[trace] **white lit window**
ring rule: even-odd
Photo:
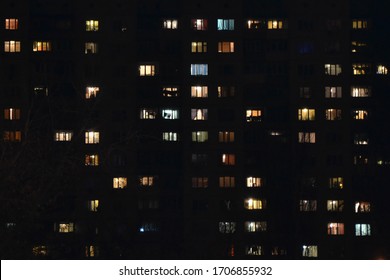
[[[235,154],[225,154],[225,153],[221,155],[221,163],[224,165],[229,165],[231,166],[235,165]]]
[[[163,28],[166,29],[178,29],[178,20],[174,19],[166,19],[164,20],[163,21]]]
[[[218,52],[221,53],[234,53],[234,47],[235,43],[233,42],[218,42]]]
[[[287,22],[283,20],[268,20],[267,23],[267,29],[286,29],[287,27]]]
[[[99,164],[99,156],[96,154],[87,154],[89,155],[85,155],[85,166],[98,166]]]
[[[333,223],[328,223],[327,228],[328,235],[344,235],[344,223],[339,223],[331,222]]]
[[[355,236],[371,236],[371,225],[369,224],[355,224]]]
[[[143,187],[150,187],[155,185],[156,177],[154,176],[143,176],[139,177],[139,185]]]
[[[97,199],[93,200],[90,200],[87,202],[88,210],[92,212],[97,212],[98,210],[99,204],[99,200],[95,200]]]
[[[222,233],[234,233],[236,230],[236,223],[234,222],[219,222],[219,232]]]
[[[208,177],[192,177],[192,187],[195,188],[207,188],[208,186]]]
[[[250,245],[245,247],[245,254],[249,256],[259,256],[263,254],[263,251],[262,246],[258,245]]]
[[[191,75],[194,76],[207,76],[208,74],[208,64],[191,64]]]
[[[352,113],[353,119],[360,120],[364,120],[368,118],[368,111],[366,110],[353,110]]]
[[[317,200],[301,200],[300,199],[299,204],[300,211],[306,212],[313,211],[317,211]]]
[[[246,122],[261,122],[262,120],[262,110],[258,109],[249,109],[247,110],[246,111]]]
[[[344,185],[343,182],[343,177],[333,177],[329,178],[329,188],[334,189],[343,189]]]
[[[143,108],[141,109],[140,110],[140,119],[156,119],[157,115],[157,110],[148,108]]]
[[[4,52],[20,52],[21,50],[21,42],[19,41],[5,41],[4,44]]]
[[[192,19],[191,22],[192,28],[195,30],[207,30],[208,26],[208,20],[206,19]]]
[[[355,86],[351,87],[351,96],[354,97],[370,97],[371,95],[371,87],[360,87]]]
[[[179,96],[179,88],[177,87],[163,87],[162,89],[162,93],[164,97],[175,97]]]
[[[265,209],[266,207],[266,201],[263,199],[259,199],[249,198],[244,200],[244,208],[250,210],[256,210]]]
[[[54,141],[59,142],[67,142],[71,141],[73,136],[73,132],[71,131],[56,131],[54,134]]]
[[[387,75],[388,73],[388,68],[386,66],[382,65],[378,65],[376,70],[376,74],[381,75]]]
[[[221,143],[230,143],[234,142],[235,138],[235,133],[232,131],[219,131],[218,134],[218,141]]]
[[[260,177],[247,177],[246,180],[246,187],[261,187],[263,183],[262,178]]]
[[[217,30],[234,30],[234,19],[217,19]]]
[[[86,23],[86,31],[98,31],[99,29],[99,21],[97,20],[87,20]]]
[[[164,132],[163,131],[162,136],[163,141],[177,141],[179,140],[178,133],[176,132]]]
[[[367,213],[371,211],[371,203],[366,201],[358,201],[356,202],[355,203],[355,213]]]
[[[325,98],[342,98],[342,87],[337,87],[331,86],[333,87],[327,86],[329,87],[325,87]]]
[[[312,109],[305,108],[301,109],[298,109],[298,120],[305,121],[311,121],[315,120],[315,109]]]
[[[98,88],[100,87],[90,86],[88,87],[86,87],[86,96],[85,94],[86,99],[88,99],[95,98],[98,94],[100,89]]]
[[[116,189],[123,189],[127,187],[127,177],[114,177],[113,180],[113,188]]]
[[[368,28],[368,24],[367,20],[354,19],[353,21],[352,19],[352,28],[355,29],[366,29]]]
[[[207,142],[208,140],[208,132],[206,131],[193,131],[192,134],[192,142]]]
[[[369,143],[369,139],[367,134],[365,133],[356,133],[354,136],[354,144],[357,145],[368,145]]]
[[[265,221],[246,221],[244,224],[245,233],[246,232],[263,232],[267,230],[267,222]]]
[[[302,256],[304,257],[317,258],[318,256],[318,246],[314,245],[303,245],[302,248]]]
[[[19,108],[5,108],[4,111],[4,119],[7,120],[18,120],[20,119],[20,115],[21,111]]]
[[[298,142],[301,143],[316,143],[316,133],[314,132],[298,132]]]
[[[344,208],[344,200],[327,200],[327,211],[334,212],[342,212]]]
[[[18,25],[19,23],[17,18],[8,18],[10,19],[5,19],[5,29],[8,30],[17,30],[19,26]]]
[[[207,120],[208,118],[208,109],[191,109],[191,119],[194,120]]]
[[[177,109],[162,109],[161,114],[162,114],[162,118],[168,120],[172,120],[179,119],[179,110]]]
[[[371,73],[371,65],[367,63],[354,63],[353,65],[352,63],[353,75],[366,75]]]
[[[99,142],[100,133],[95,131],[88,131],[86,132],[85,133],[85,144],[98,144]]]
[[[236,187],[235,186],[235,177],[227,176],[221,176],[223,177],[219,177],[219,187],[226,188]]]
[[[47,41],[34,41],[33,44],[33,51],[36,52],[47,52],[51,51],[51,42]]]
[[[207,98],[208,96],[208,87],[206,86],[191,86],[191,97],[196,98]]]
[[[342,113],[341,109],[327,109],[326,108],[325,113],[326,120],[330,120],[332,121],[337,120],[341,120],[342,118]]]
[[[340,64],[325,64],[325,74],[328,75],[340,75],[342,73],[342,69]]]
[[[206,53],[207,51],[207,42],[202,41],[198,42],[193,41],[192,43],[191,41],[191,52],[194,53]]]
[[[69,233],[74,232],[74,223],[70,222],[68,223],[63,223],[55,224],[55,231],[56,231],[60,233]]]
[[[146,64],[144,65],[140,65],[139,68],[139,76],[155,76],[156,72],[155,71],[155,65],[150,64]]]
[[[266,27],[266,22],[262,20],[256,19],[252,19],[247,21],[247,27],[249,30],[253,30],[260,29]]]
[[[85,45],[85,54],[96,54],[98,51],[98,44],[95,42],[86,42]]]

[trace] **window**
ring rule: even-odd
[[[217,19],[217,30],[234,30],[234,19]]]
[[[329,178],[329,188],[334,189],[343,189],[344,186],[343,181],[343,177],[331,177],[333,178]]]
[[[355,86],[351,87],[351,96],[354,97],[370,97],[371,95],[371,87],[360,87]]]
[[[313,53],[314,49],[314,46],[312,42],[303,42],[298,45],[298,50],[299,54],[308,54]]]
[[[265,28],[266,26],[266,22],[264,20],[252,19],[247,21],[247,27],[249,30],[253,30]]]
[[[160,201],[157,199],[140,199],[142,200],[138,200],[138,209],[142,210],[143,209],[159,209],[160,205]]]
[[[218,86],[217,88],[218,94],[218,98],[232,97],[235,96],[235,92],[236,90],[235,86]]]
[[[357,145],[368,145],[369,143],[369,139],[367,134],[365,133],[356,133],[354,136],[354,144]]]
[[[42,86],[36,86],[38,87],[34,87],[33,90],[34,94],[38,96],[48,96],[48,87]]]
[[[235,177],[227,176],[221,176],[223,177],[219,177],[219,187],[226,188],[236,187],[235,186]]]
[[[368,111],[366,110],[353,110],[352,113],[353,119],[358,120],[366,120],[368,117]]]
[[[298,132],[298,142],[301,143],[316,143],[316,133],[314,132]]]
[[[369,162],[369,157],[367,155],[363,155],[359,154],[360,155],[354,155],[353,160],[353,164],[356,165],[367,165]]]
[[[4,44],[4,52],[20,52],[21,50],[21,42],[19,41],[5,41]]]
[[[267,222],[265,221],[246,221],[244,224],[245,233],[246,232],[263,232],[267,230]]]
[[[388,68],[386,66],[382,65],[377,65],[376,74],[381,75],[387,75],[388,73]]]
[[[99,247],[98,247],[94,245],[88,245],[86,246],[85,247],[85,257],[89,258],[98,257],[99,255]]]
[[[342,212],[344,208],[344,200],[327,200],[327,211],[334,212]]]
[[[365,75],[370,74],[371,70],[371,65],[367,63],[354,63],[353,65],[352,63],[353,75]]]
[[[355,203],[355,213],[367,213],[371,211],[371,203],[366,201],[358,201],[356,202]]]
[[[298,120],[305,121],[311,121],[315,120],[315,109],[310,109],[304,108],[302,109],[298,109]]]
[[[155,222],[143,222],[139,229],[140,234],[141,233],[146,232],[158,232],[159,230],[159,225]]]
[[[303,245],[302,248],[302,256],[305,257],[315,258],[318,257],[318,246],[314,245]]]
[[[89,131],[85,132],[85,144],[97,144],[99,143],[99,139],[100,133],[95,131]]]
[[[194,53],[206,53],[207,51],[207,42],[191,42],[191,52]]]
[[[86,23],[86,31],[98,31],[99,29],[99,21],[97,20],[87,20]]]
[[[18,25],[18,19],[14,18],[8,18],[10,19],[5,19],[5,29],[8,30],[18,30],[19,26]]]
[[[208,118],[208,109],[191,109],[191,119],[194,120],[207,120]]]
[[[221,162],[223,165],[227,165],[234,166],[235,164],[235,154],[222,154],[221,158]]]
[[[208,87],[206,86],[191,86],[191,97],[196,98],[207,98],[208,96]]]
[[[207,19],[192,19],[191,21],[191,25],[193,30],[203,30],[201,31],[207,30],[208,26],[208,22]]]
[[[368,28],[368,24],[367,20],[362,20],[354,19],[356,20],[352,20],[352,28],[355,29],[366,29]]]
[[[244,208],[250,210],[256,210],[265,209],[266,207],[266,200],[262,199],[259,199],[249,198],[244,200]]]
[[[206,131],[193,131],[192,134],[192,142],[207,142],[208,140],[208,132]]]
[[[208,74],[208,64],[191,64],[191,75],[194,76],[207,76]]]
[[[20,118],[20,114],[21,110],[18,108],[7,108],[5,109],[4,110],[4,119],[7,120],[19,120]]]
[[[200,166],[201,165],[205,166],[206,164],[207,166],[208,158],[208,154],[202,153],[196,153],[198,154],[193,153],[192,155],[191,153],[191,160],[192,164]]]
[[[36,52],[47,52],[51,51],[51,42],[47,41],[34,41],[33,44],[33,51]]]
[[[342,118],[342,113],[341,109],[327,109],[326,108],[325,113],[326,120],[330,120],[332,121],[337,120],[341,120]]]
[[[21,131],[4,131],[3,134],[3,141],[6,142],[21,142]]]
[[[208,186],[208,177],[192,177],[192,188],[207,188]]]
[[[262,246],[258,245],[250,245],[245,247],[245,255],[254,256],[259,256],[263,254],[263,251]]]
[[[179,91],[178,87],[163,87],[162,89],[162,93],[164,97],[177,97],[179,95]]]
[[[331,222],[333,223],[328,223],[327,227],[328,235],[344,235],[344,223],[337,223]]]
[[[311,98],[312,94],[312,92],[311,87],[300,87],[299,90],[299,97],[302,98]]]
[[[56,131],[54,134],[54,141],[59,142],[67,142],[71,141],[73,136],[73,132],[71,131]]]
[[[178,133],[176,132],[164,132],[163,131],[162,136],[163,141],[177,141],[179,140]]]
[[[157,115],[157,110],[148,108],[143,108],[141,109],[140,110],[140,119],[156,119]]]
[[[168,120],[172,120],[179,119],[179,110],[175,109],[162,109],[162,118]]]
[[[36,245],[38,246],[33,246],[32,249],[32,254],[37,257],[42,257],[47,256],[49,252],[48,251],[48,247],[43,245]]]
[[[233,42],[218,42],[218,52],[221,53],[234,53],[234,47],[235,43]]]
[[[325,74],[328,75],[340,75],[342,73],[342,69],[340,64],[325,64]]]
[[[113,188],[116,189],[123,189],[127,187],[127,177],[114,177],[113,180]]]
[[[261,177],[247,177],[246,180],[246,187],[261,187],[263,185],[263,181]]]
[[[261,122],[262,118],[262,111],[259,109],[247,109],[246,112],[246,122]]]
[[[96,154],[92,154],[90,155],[85,155],[85,166],[98,166],[99,164],[99,156]]]
[[[96,54],[98,51],[98,44],[95,42],[86,42],[85,45],[85,54]]]
[[[306,212],[313,211],[317,211],[317,200],[300,200],[299,203],[299,207],[300,211]]]
[[[235,133],[231,131],[219,131],[218,134],[218,141],[221,143],[233,143],[235,140]]]
[[[287,27],[287,22],[282,20],[268,20],[267,23],[267,29],[286,29]]]
[[[178,29],[178,20],[174,19],[166,19],[164,20],[163,21],[163,28],[166,29]]]
[[[367,43],[366,42],[358,41],[352,41],[351,44],[351,48],[352,46],[351,51],[354,53],[356,53],[364,51],[367,47]]]
[[[236,230],[236,223],[234,222],[219,222],[219,232],[222,233],[234,233]]]
[[[55,231],[56,231],[60,233],[69,233],[74,232],[74,223],[70,222],[68,223],[63,223],[55,224]]]
[[[96,212],[98,211],[99,201],[100,200],[90,200],[87,202],[88,210],[92,212]]]
[[[157,178],[156,176],[142,176],[140,177],[139,178],[139,185],[143,187],[150,187],[155,185],[155,182]]]
[[[328,86],[326,87],[325,88],[325,98],[342,98],[342,87]]]
[[[371,236],[371,225],[369,224],[355,224],[355,236]]]
[[[98,95],[100,88],[98,87],[93,86],[89,86],[87,87],[86,88],[86,99],[89,99],[94,98]]]

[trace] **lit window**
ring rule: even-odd
[[[195,188],[207,188],[208,186],[208,177],[192,177],[192,187]]]
[[[41,86],[37,87],[39,86],[33,88],[33,90],[34,94],[38,96],[48,96],[48,87]]]
[[[234,222],[219,222],[219,232],[222,233],[234,233],[236,230],[236,223]]]
[[[3,141],[6,142],[21,142],[21,131],[4,131],[3,134]]]
[[[231,97],[235,96],[235,92],[236,88],[233,86],[218,86],[217,90],[218,92],[218,98],[222,98]]]
[[[221,143],[230,143],[234,142],[235,138],[235,133],[232,131],[219,131],[218,134],[218,141]]]
[[[191,64],[191,75],[194,76],[207,76],[208,74],[208,64]]]
[[[378,65],[376,70],[376,74],[383,75],[387,75],[388,73],[388,68],[386,66],[382,65]]]
[[[342,118],[342,113],[341,109],[327,109],[326,108],[325,113],[326,120],[341,120]]]
[[[17,108],[7,108],[5,109],[4,110],[4,119],[7,120],[19,120],[20,118],[20,114],[21,110]]]
[[[123,189],[127,187],[127,177],[114,177],[113,180],[113,188],[116,189]]]
[[[174,120],[179,119],[179,110],[175,109],[162,109],[161,114],[162,114],[162,118],[168,120]]]
[[[355,224],[355,236],[371,236],[371,225],[369,224]]]
[[[353,110],[352,113],[353,119],[360,120],[366,120],[368,117],[368,111],[366,110]]]
[[[287,249],[277,246],[273,246],[271,250],[271,255],[274,256],[283,256],[287,255]]]
[[[140,65],[139,68],[139,76],[155,76],[156,72],[155,74],[155,65],[150,64],[148,65]]]
[[[162,89],[162,93],[164,97],[177,97],[179,95],[179,91],[178,87],[163,87]]]
[[[244,200],[244,208],[250,210],[256,210],[265,209],[266,207],[266,201],[261,199],[260,199],[249,198]]]
[[[222,154],[221,159],[221,163],[224,165],[229,165],[231,166],[235,165],[235,154]]]
[[[262,20],[254,19],[250,20],[248,20],[247,23],[247,28],[250,30],[254,30],[264,28],[266,27],[266,22]]]
[[[342,212],[344,208],[344,200],[327,200],[327,211],[334,212]]]
[[[86,87],[86,99],[88,99],[95,98],[98,94],[100,89],[98,88],[100,87],[88,86],[90,87]]]
[[[325,88],[325,98],[341,98],[342,96],[342,87],[337,87],[331,86],[333,87],[328,86],[326,87]]]
[[[314,132],[298,132],[298,142],[301,143],[316,143],[316,133]]]
[[[99,139],[100,133],[98,132],[92,131],[88,131],[86,132],[85,133],[85,144],[97,144],[99,143]]]
[[[263,183],[262,178],[260,177],[247,177],[246,180],[246,187],[261,187]]]
[[[270,29],[286,29],[287,27],[287,22],[282,20],[268,20],[267,23],[267,28]]]
[[[166,29],[178,29],[178,20],[174,19],[166,19],[164,20],[163,21],[163,28]]]
[[[85,155],[85,166],[98,166],[99,164],[99,156],[96,154],[92,154],[90,155]]]
[[[217,30],[234,30],[234,19],[217,19]]]
[[[85,256],[88,258],[98,257],[99,255],[99,248],[97,246],[93,245],[88,245],[86,246],[85,247]]]
[[[263,251],[262,246],[258,245],[250,245],[245,247],[245,255],[252,256],[259,256],[263,254]]]
[[[207,120],[208,118],[208,109],[191,109],[191,119],[194,120]]]
[[[4,44],[4,52],[20,52],[21,50],[21,42],[19,41],[5,41]]]
[[[206,86],[191,86],[191,97],[196,98],[207,98],[208,96],[208,87]]]
[[[303,245],[302,248],[302,256],[304,257],[317,258],[318,256],[318,246],[314,245]]]
[[[219,187],[226,188],[236,187],[235,186],[235,177],[225,176],[221,176],[223,177],[219,177]]]
[[[367,134],[365,133],[356,133],[354,136],[354,144],[357,145],[368,145],[369,143],[369,139]]]
[[[328,75],[340,75],[342,71],[341,65],[339,64],[325,64],[325,74]]]
[[[207,30],[208,26],[208,22],[207,19],[192,19],[191,21],[191,25],[194,30]]]
[[[367,213],[371,211],[371,203],[366,201],[357,201],[359,202],[355,202],[355,213]]]
[[[9,18],[11,19],[5,19],[5,29],[8,30],[17,30],[18,28],[18,19],[14,18]]]
[[[208,141],[208,132],[206,131],[193,131],[192,134],[192,142],[204,142]]]
[[[351,96],[354,97],[370,97],[371,95],[371,87],[358,87],[355,86],[351,87]]]
[[[54,141],[59,142],[67,142],[71,141],[73,136],[73,132],[71,131],[56,131],[54,134]]]
[[[354,19],[356,20],[352,20],[352,28],[355,29],[366,29],[368,28],[368,24],[367,20],[360,20]]]
[[[99,29],[99,21],[97,20],[87,20],[86,23],[86,31],[98,31]]]
[[[358,41],[352,41],[351,44],[351,51],[354,53],[362,52],[367,47],[367,43],[366,42]]]
[[[250,110],[246,110],[246,122],[261,122],[262,118],[262,111],[259,109],[248,109]]]
[[[47,41],[34,41],[33,44],[33,51],[36,52],[47,52],[51,51],[51,42]]]
[[[343,181],[343,177],[331,177],[333,178],[329,178],[329,188],[332,189],[343,189],[344,186]]]
[[[48,247],[43,245],[36,245],[38,246],[33,246],[32,249],[32,254],[37,257],[43,257],[48,255]]]
[[[85,45],[85,54],[96,54],[98,51],[98,44],[95,42],[86,42]]]
[[[156,119],[157,115],[157,110],[148,108],[143,108],[141,109],[140,110],[140,119]]]
[[[299,204],[300,211],[306,212],[313,211],[317,211],[317,200],[301,200],[300,199]]]
[[[371,65],[367,63],[354,63],[353,65],[352,63],[353,75],[365,75],[370,74],[371,70]]]
[[[87,202],[88,210],[92,212],[97,212],[98,210],[99,204],[99,200],[90,200]]]
[[[163,131],[162,136],[163,141],[177,141],[179,140],[178,133],[176,132],[164,132]]]
[[[55,224],[55,231],[56,231],[60,233],[69,233],[74,232],[74,223],[70,222],[71,223],[63,223]]]
[[[218,42],[218,52],[221,53],[234,53],[234,47],[235,43],[233,42]]]
[[[139,177],[139,185],[143,187],[150,187],[155,185],[156,177],[157,176],[143,176]]]
[[[298,120],[305,121],[311,121],[315,120],[315,109],[310,109],[304,108],[302,109],[298,109]]]
[[[311,98],[312,94],[312,92],[311,87],[300,87],[299,90],[299,97],[302,98]]]
[[[245,233],[246,232],[263,232],[267,230],[267,222],[265,221],[246,221],[244,224]]]
[[[207,51],[207,42],[204,42],[200,41],[202,42],[191,42],[191,52],[194,53],[206,53]]]
[[[328,235],[344,235],[344,223],[328,223],[327,228]]]

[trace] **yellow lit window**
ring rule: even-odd
[[[287,23],[285,21],[279,20],[268,20],[267,23],[267,28],[270,29],[283,29],[287,28]]]
[[[99,29],[99,21],[97,20],[87,20],[86,23],[86,31],[98,31]]]
[[[92,212],[97,212],[98,210],[99,204],[99,200],[90,200],[87,202],[88,210]]]
[[[56,226],[56,230],[61,233],[69,233],[74,232],[74,223],[70,222],[71,223],[60,223]]]
[[[208,132],[206,131],[193,131],[192,134],[192,142],[204,142],[208,141]]]
[[[354,63],[356,64],[352,64],[353,71],[353,75],[365,75],[370,74],[371,70],[371,65],[366,63]]]
[[[177,97],[179,94],[179,88],[177,87],[163,87],[162,90],[163,96],[166,97]]]
[[[332,189],[343,189],[344,186],[343,181],[343,177],[331,177],[333,178],[329,178],[329,187]]]
[[[125,177],[117,177],[113,178],[113,188],[116,189],[123,189],[127,187],[127,178]]]
[[[100,89],[98,88],[100,87],[90,86],[88,87],[86,87],[86,99],[88,99],[96,97],[98,94]]]
[[[196,98],[207,98],[208,96],[208,87],[206,86],[191,86],[191,97]]]
[[[9,18],[11,19],[5,19],[5,29],[8,30],[17,30],[18,28],[18,19],[14,18]]]
[[[85,45],[85,54],[94,54],[98,53],[98,44],[95,42],[86,42]]]
[[[246,232],[263,232],[267,230],[267,222],[265,221],[246,221],[244,224],[245,233]]]
[[[67,142],[71,141],[73,136],[73,132],[71,131],[58,131],[54,133],[54,141],[59,142]]]
[[[356,20],[352,20],[352,28],[355,29],[366,29],[368,28],[368,24],[367,20],[360,20],[354,19]]]
[[[248,109],[250,110],[246,110],[246,121],[249,122],[261,122],[262,118],[262,111],[259,109]]]
[[[247,177],[246,180],[246,187],[261,187],[262,185],[262,178],[260,177]]]
[[[99,250],[97,246],[93,245],[87,245],[85,248],[85,256],[88,258],[98,257],[99,255]]]
[[[51,42],[47,41],[34,41],[33,44],[33,51],[36,52],[47,52],[51,51]]]
[[[155,65],[140,65],[139,68],[139,76],[155,76]]]
[[[353,118],[357,120],[364,120],[368,118],[368,111],[366,110],[356,110],[352,111]]]
[[[207,42],[191,42],[191,52],[194,53],[206,53],[207,51]]]
[[[315,109],[312,109],[305,108],[301,109],[298,109],[298,120],[305,121],[311,121],[315,120]]]
[[[141,176],[143,177],[139,177],[139,182],[140,186],[147,187],[153,186],[155,185],[156,177],[154,176]]]
[[[344,208],[344,200],[327,200],[327,211],[334,212],[342,212]]]
[[[88,131],[86,132],[85,133],[85,144],[98,144],[99,142],[100,133],[95,131]]]
[[[256,210],[265,209],[265,200],[249,198],[244,200],[244,208],[250,210]]]
[[[98,166],[99,164],[99,156],[96,154],[93,154],[89,155],[85,155],[85,165],[88,166]]]
[[[4,109],[4,119],[7,120],[19,120],[20,118],[20,109],[16,108],[8,108]]]
[[[21,50],[21,42],[19,41],[5,41],[4,44],[4,52],[20,52]]]
[[[326,120],[341,120],[342,118],[342,113],[341,109],[326,109],[325,112]]]
[[[43,257],[48,255],[48,247],[43,245],[36,245],[38,246],[33,246],[32,251],[33,255],[37,257]]]
[[[325,64],[324,66],[325,74],[328,75],[336,76],[341,74],[342,72],[342,68],[340,64]]]
[[[178,29],[178,20],[174,19],[166,19],[164,20],[163,21],[163,28],[166,29]]]
[[[388,73],[388,68],[386,66],[382,65],[378,65],[377,67],[376,74],[381,75],[387,75]]]

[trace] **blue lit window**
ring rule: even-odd
[[[217,22],[217,30],[234,30],[234,19],[218,19]]]
[[[191,75],[194,76],[203,76],[208,75],[208,64],[191,64]]]

